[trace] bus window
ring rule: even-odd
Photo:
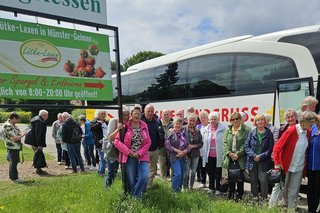
[[[235,86],[235,94],[240,93],[249,93],[264,92],[273,91],[275,87],[275,80],[289,78],[297,77],[297,71],[296,67],[294,63],[291,59],[285,57],[266,54],[248,53],[250,54],[237,54],[235,60],[235,80],[234,78]]]
[[[313,33],[308,33],[300,34],[296,35],[286,36],[280,39],[279,38],[279,42],[282,42],[296,44],[301,45],[307,48],[308,48],[312,55],[319,73],[320,73],[320,32],[311,32]]]
[[[231,90],[232,64],[232,54],[215,54],[213,55],[209,55],[197,57],[189,60],[187,74],[187,78],[188,80],[187,85],[188,97],[190,98],[208,96],[216,96],[229,94]]]

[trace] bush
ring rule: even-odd
[[[78,122],[79,122],[79,118],[77,118],[81,115],[85,115],[86,114],[85,109],[76,109],[72,110],[71,114],[73,119]]]
[[[29,123],[32,117],[32,112],[18,111],[20,112],[16,112],[19,114],[20,118],[20,123]],[[0,123],[4,123],[9,117],[11,113],[12,112],[1,112],[0,110]]]

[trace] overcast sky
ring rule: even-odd
[[[285,29],[317,24],[320,24],[320,0],[210,0],[135,0],[107,0],[108,25],[118,26],[120,34],[121,60],[122,61],[140,51],[148,50],[169,53],[224,39],[241,35],[258,35]]]

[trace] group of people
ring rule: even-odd
[[[267,178],[267,172],[272,169],[281,170],[286,174],[284,184],[278,183],[273,186],[268,205],[273,208],[281,199],[282,205],[292,209],[296,208],[296,203],[299,192],[302,176],[308,175],[308,207],[310,212],[319,212],[320,185],[320,116],[314,113],[318,101],[310,96],[303,101],[300,113],[290,108],[285,112],[284,117],[287,123],[278,129],[270,124],[271,116],[266,114],[256,115],[254,119],[254,129],[245,124],[246,113],[234,112],[229,116],[230,125],[226,126],[219,122],[219,113],[201,111],[197,117],[193,107],[188,107],[187,114],[185,118],[182,110],[176,110],[173,119],[169,110],[163,110],[160,119],[154,112],[154,106],[150,104],[146,105],[144,111],[140,105],[135,105],[130,109],[123,105],[123,121],[113,118],[107,121],[105,110],[98,110],[93,121],[88,121],[84,115],[79,117],[80,124],[75,121],[69,113],[65,112],[58,114],[58,119],[53,125],[52,135],[56,143],[58,164],[65,162],[67,169],[71,163],[72,171],[76,173],[78,164],[83,172],[85,167],[80,152],[81,140],[84,150],[84,155],[88,166],[93,169],[97,168],[98,175],[106,176],[105,183],[108,188],[113,182],[120,164],[122,164],[122,173],[126,191],[137,198],[141,198],[144,192],[151,187],[159,165],[160,176],[164,178],[171,176],[172,191],[177,192],[184,190],[192,190],[198,173],[201,181],[200,189],[206,187],[208,175],[209,192],[218,195],[222,192],[221,188],[223,168],[227,171],[228,181],[227,198],[237,200],[242,199],[244,192],[244,185],[245,177],[249,178],[251,185],[251,195],[257,199],[267,199],[270,187]],[[48,117],[48,111],[41,110],[37,116],[31,120],[30,131],[20,131],[15,125],[19,120],[18,113],[12,113],[3,127],[10,160],[9,175],[11,180],[20,182],[16,166],[19,161],[19,151],[21,147],[21,138],[27,135],[26,143],[32,145],[35,152],[40,151],[46,146],[45,141],[46,126],[45,121]],[[37,174],[45,173],[41,168],[37,168]]]

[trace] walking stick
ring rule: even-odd
[[[122,162],[121,163],[121,176],[123,189],[125,194],[129,193],[128,192],[126,178],[126,164]],[[124,140],[124,136],[125,132],[123,127],[120,131],[120,140],[123,144]],[[122,155],[123,155],[120,151],[119,154],[121,158],[119,159],[122,159]]]

